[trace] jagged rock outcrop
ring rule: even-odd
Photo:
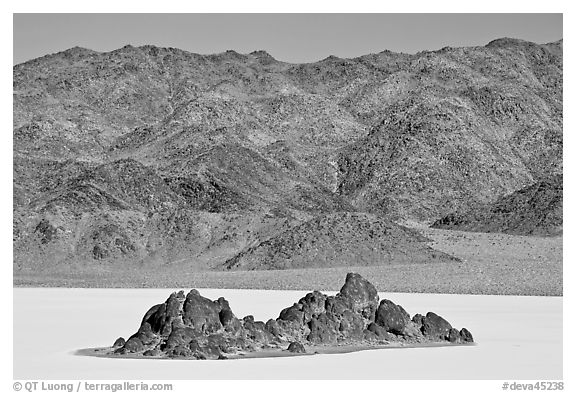
[[[133,355],[203,359],[223,359],[244,353],[262,351],[285,351],[289,353],[314,353],[314,348],[345,345],[356,346],[360,349],[371,345],[414,344],[429,342],[462,344],[474,342],[471,334],[467,329],[457,330],[441,317],[430,311],[424,317],[419,314],[412,319],[402,307],[386,299],[380,302],[376,288],[359,274],[349,273],[340,292],[333,296],[328,296],[317,291],[309,293],[293,305],[282,310],[278,318],[267,322],[257,321],[250,315],[240,319],[235,316],[226,300],[222,298],[213,301],[203,297],[194,289],[186,295],[181,291],[170,295],[166,302],[152,307],[145,315],[138,331],[123,343],[121,339],[116,340],[111,350],[116,355]]]
[[[112,346],[114,348],[121,347],[125,345],[126,343],[125,339],[122,337],[118,337],[120,338],[116,339]]]
[[[304,347],[301,343],[297,342],[291,342],[288,347],[287,349],[289,352],[296,353],[305,353],[306,351]]]

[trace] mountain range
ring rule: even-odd
[[[529,186],[562,178],[563,40],[543,45],[505,37],[480,47],[451,48],[407,54],[384,51],[347,60],[332,56],[314,63],[294,64],[278,61],[263,50],[241,55],[233,51],[202,56],[173,48],[127,46],[105,53],[77,47],[13,66],[13,242],[15,268],[36,269],[77,266],[158,266],[180,264],[187,269],[265,269],[453,261],[453,257],[431,249],[422,235],[397,223],[407,220],[431,223],[453,214],[496,203],[501,198]],[[525,227],[523,233],[540,234]]]

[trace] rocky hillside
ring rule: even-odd
[[[363,266],[408,263],[424,263],[434,261],[450,261],[450,257],[443,253],[433,250],[425,244],[426,239],[415,231],[368,214],[339,213],[339,214],[321,215],[300,225],[295,226],[241,252],[224,264],[227,269],[251,270],[270,269],[346,266],[351,260],[358,266]],[[458,261],[457,257],[451,260]]]
[[[293,266],[388,263],[395,260],[429,260],[430,251],[419,236],[392,223],[402,217],[428,222],[473,205],[490,203],[523,187],[562,172],[562,41],[544,45],[502,38],[483,47],[451,48],[408,55],[386,51],[350,59],[330,57],[315,63],[291,64],[278,61],[262,50],[244,55],[232,51],[206,56],[169,48],[127,46],[105,54],[77,47],[17,65],[13,68],[14,250],[16,269],[137,262],[138,266],[181,263],[189,269],[234,268],[277,268]],[[405,254],[395,245],[410,244]],[[290,258],[275,253],[280,246]],[[353,262],[340,255],[355,255]]]
[[[514,192],[499,199],[494,203],[477,207],[459,214],[455,213],[446,216],[433,223],[432,228],[451,229],[480,232],[500,232],[521,235],[557,235],[562,234],[563,215],[563,185],[561,176],[555,176],[547,180],[543,180]]]

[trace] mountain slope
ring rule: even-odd
[[[563,215],[563,185],[561,176],[556,176],[549,179],[543,180],[498,199],[495,203],[478,207],[469,211],[458,214],[451,214],[433,223],[433,228],[462,230],[480,232],[500,232],[521,235],[557,235],[562,233]]]
[[[424,243],[429,240],[409,229],[369,214],[346,213],[322,215],[284,232],[240,253],[223,265],[230,270],[250,270],[318,267],[383,265],[405,263],[446,262],[457,261],[458,259],[432,249]]]
[[[468,205],[494,201],[498,196],[509,193],[542,178],[562,172],[562,87],[561,58],[541,46],[510,40],[498,40],[483,48],[461,48],[423,54],[417,62],[418,73],[411,75],[415,82],[409,93],[381,110],[381,119],[366,136],[341,150],[338,159],[338,193],[348,197],[357,208],[388,212],[402,217],[433,218]]]
[[[346,60],[332,56],[312,64],[291,64],[278,61],[263,51],[243,55],[232,51],[206,56],[169,48],[127,46],[105,54],[77,47],[14,66],[13,136],[14,144],[14,254],[17,268],[59,265],[125,263],[184,263],[191,269],[222,268],[226,261],[266,248],[258,245],[275,237],[319,236],[330,250],[344,238],[335,233],[313,232],[304,224],[334,213],[347,229],[356,228],[355,212],[371,214],[389,224],[395,219],[434,220],[471,205],[486,204],[534,182],[562,173],[562,41],[543,45],[512,39],[499,39],[483,47],[451,48],[408,55],[386,51]],[[414,242],[414,235],[400,230],[401,242]],[[368,240],[360,236],[354,240],[361,249]],[[427,252],[414,247],[415,261]],[[315,263],[302,256],[298,266]],[[368,265],[382,259],[375,253]]]

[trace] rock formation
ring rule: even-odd
[[[180,358],[209,359],[222,359],[238,356],[243,353],[263,351],[285,351],[290,354],[313,353],[318,347],[343,346],[354,346],[358,349],[379,345],[398,345],[431,343],[462,344],[473,343],[472,334],[466,329],[456,330],[446,320],[430,311],[424,316],[417,314],[411,319],[409,314],[400,306],[387,299],[380,301],[376,288],[359,274],[349,273],[341,290],[333,297],[316,291],[309,293],[291,306],[282,310],[278,318],[264,322],[255,320],[252,315],[240,319],[233,313],[227,301],[222,297],[214,301],[203,297],[195,289],[185,295],[183,291],[173,294],[163,303],[152,307],[144,316],[139,330],[124,342],[123,338],[117,339],[112,348],[114,355],[146,356]]]

